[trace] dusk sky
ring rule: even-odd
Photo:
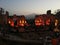
[[[4,9],[9,11],[10,14],[15,14],[22,15],[20,14],[26,15],[34,13],[39,14],[46,13],[46,11],[51,9],[52,10],[52,14],[55,10],[60,9],[60,0],[0,0],[0,7],[4,8]]]

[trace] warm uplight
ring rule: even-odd
[[[36,23],[39,23],[39,20],[35,20]]]
[[[27,23],[26,20],[25,23]]]
[[[22,20],[20,20],[19,25],[21,26],[25,26],[23,25],[27,22],[26,21]]]
[[[36,26],[45,25],[43,23],[44,21],[43,20],[39,18],[39,20],[37,19],[35,20],[35,24]]]
[[[50,25],[50,19],[49,19],[47,20],[46,21],[46,25]]]
[[[14,25],[12,22],[11,26],[13,27]]]
[[[21,24],[21,19],[20,22]]]
[[[21,19],[19,23],[24,23],[22,24],[28,23],[24,20],[21,21]]]
[[[24,26],[24,24],[21,24],[21,26]]]
[[[42,22],[42,19],[38,20],[41,22]]]
[[[14,25],[14,23],[12,19],[8,19],[8,23],[11,24],[9,25],[13,27]]]
[[[27,23],[25,19],[21,18],[18,22],[18,25],[21,26],[25,26]]]
[[[36,23],[37,26],[40,26],[42,24],[40,23]]]
[[[24,23],[24,20],[22,20],[22,23]]]
[[[56,18],[55,22],[55,26],[59,25],[58,24],[58,20]]]
[[[10,24],[11,22],[12,21],[7,22]]]

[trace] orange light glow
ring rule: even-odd
[[[50,19],[49,19],[47,20],[46,21],[46,25],[50,25]]]
[[[27,23],[26,20],[25,23]]]
[[[12,19],[8,19],[8,23],[11,24],[9,25],[13,27],[14,25],[14,23]]]
[[[21,24],[21,19],[20,22]]]
[[[24,26],[25,23],[24,20],[20,20],[19,24],[20,26]]]
[[[20,24],[20,26],[24,26],[24,24]]]
[[[36,23],[37,26],[40,26],[42,24],[40,23]]]
[[[42,22],[42,19],[38,20],[41,22]]]
[[[10,24],[11,24],[11,21],[7,22]]]
[[[35,25],[37,26],[44,25],[44,22],[42,18],[37,18],[39,19],[35,19]]]
[[[11,26],[14,27],[14,24],[12,22]]]
[[[34,21],[38,23],[39,23],[39,20]]]
[[[22,20],[22,23],[24,23],[24,20]]]
[[[59,25],[58,24],[58,20],[56,18],[55,22],[55,26]]]

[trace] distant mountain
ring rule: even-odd
[[[38,14],[33,13],[25,16],[27,20],[28,19],[34,19],[36,17],[34,16]]]

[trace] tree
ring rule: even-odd
[[[3,22],[3,17],[4,9],[2,8],[0,8],[0,24],[4,23]]]
[[[60,9],[56,9],[58,10],[54,13],[57,13],[55,14],[59,19],[60,17]]]
[[[51,15],[51,10],[47,10],[47,15]]]
[[[6,10],[6,15],[9,16],[9,12],[7,11]]]
[[[4,9],[2,8],[0,8],[0,14],[1,16],[4,12]]]

